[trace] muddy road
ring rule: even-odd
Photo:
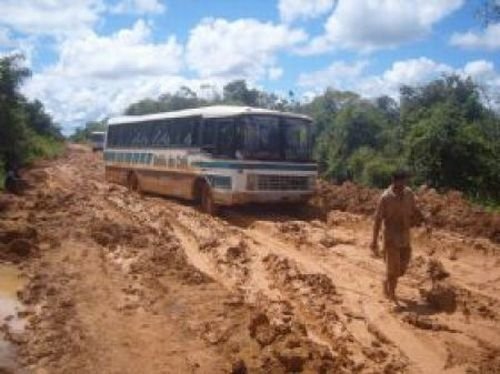
[[[326,215],[275,209],[252,208],[224,210],[218,218],[207,216],[188,203],[132,193],[122,187],[105,183],[100,156],[78,146],[70,146],[64,158],[36,166],[24,176],[33,187],[22,196],[0,196],[0,259],[16,263],[24,277],[24,289],[18,294],[25,308],[17,314],[26,320],[23,331],[13,331],[5,321],[1,333],[15,348],[18,364],[28,373],[338,373],[500,373],[500,246],[484,238],[465,236],[453,231],[438,230],[430,237],[418,228],[414,232],[414,257],[408,274],[399,285],[400,308],[386,301],[381,292],[384,264],[368,254],[371,226],[368,217],[333,210]],[[0,372],[19,371],[0,365]]]

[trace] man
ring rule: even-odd
[[[380,198],[376,212],[371,247],[373,254],[377,257],[379,256],[378,241],[379,232],[382,222],[384,223],[384,256],[387,272],[385,281],[383,283],[384,294],[393,301],[397,301],[395,293],[398,278],[405,274],[411,257],[410,229],[415,219],[426,222],[425,218],[417,206],[413,192],[407,185],[408,175],[405,171],[399,170],[392,174],[392,184],[385,190]],[[428,232],[430,228],[426,225]]]

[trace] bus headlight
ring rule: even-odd
[[[253,174],[248,174],[247,177],[247,190],[254,191],[252,190],[256,190],[257,184],[257,175]]]

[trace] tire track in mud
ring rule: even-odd
[[[395,314],[387,304],[381,304],[377,297],[373,297],[373,288],[378,286],[378,281],[374,283],[373,274],[382,276],[383,272],[380,266],[369,265],[365,262],[346,261],[345,256],[330,256],[337,261],[330,261],[332,266],[328,269],[322,264],[324,256],[304,254],[304,250],[297,250],[303,243],[298,246],[292,245],[284,238],[277,240],[271,237],[276,234],[266,228],[261,231],[255,226],[243,229],[229,225],[231,231],[239,230],[239,234],[258,247],[257,252],[264,253],[278,253],[281,258],[288,259],[292,257],[311,271],[326,274],[346,293],[342,295],[344,305],[340,314],[347,320],[353,320],[352,316],[357,314],[352,310],[361,310],[361,316],[353,319],[357,321],[364,319],[363,323],[351,323],[350,332],[362,341],[364,336],[375,336],[396,348],[396,352],[389,361],[388,368],[394,368],[398,371],[405,366],[404,362],[408,359],[410,365],[408,369],[415,372],[435,372],[447,369],[447,372],[461,372],[465,368],[457,368],[453,365],[446,366],[450,356],[449,347],[457,338],[445,336],[452,334],[446,332],[449,328],[446,324],[424,318],[414,318],[416,313],[408,312]],[[342,280],[339,286],[338,272],[330,271],[337,266],[345,270],[354,272],[355,276]],[[409,292],[411,287],[421,282],[411,278],[402,282],[406,294],[410,293],[410,298],[415,298],[415,292]],[[419,329],[430,329],[431,331],[444,330],[440,339]],[[353,292],[353,286],[341,287],[345,283],[357,285],[358,290],[365,289],[366,293]],[[292,302],[301,296],[287,294],[285,298]],[[373,357],[377,355],[364,348],[364,355]],[[325,341],[323,334],[314,331],[314,335],[320,336],[320,341]],[[197,231],[197,227],[190,227],[185,230]],[[202,215],[201,220],[213,220]],[[370,288],[363,287],[362,284],[371,284]],[[310,312],[311,307],[305,307],[305,312]],[[227,227],[227,223],[221,222],[222,227]],[[460,287],[455,285],[456,290],[460,293]],[[391,356],[385,352],[380,356]],[[474,366],[477,362],[466,362]],[[315,326],[312,322],[308,327]]]
[[[175,220],[182,229],[178,236],[189,236],[187,245],[195,246],[193,256],[205,255],[214,263],[218,273],[222,275],[226,284],[241,291],[250,303],[264,296],[271,300],[285,300],[293,307],[294,317],[306,326],[310,338],[321,344],[327,344],[331,352],[340,359],[352,370],[358,372],[369,370],[391,372],[401,372],[407,365],[407,360],[395,345],[388,344],[387,339],[381,344],[380,334],[366,329],[356,338],[345,325],[353,319],[365,319],[344,306],[340,307],[342,312],[337,311],[342,302],[341,296],[337,294],[331,279],[322,273],[301,271],[298,265],[294,265],[294,280],[297,284],[295,288],[289,288],[289,274],[278,267],[271,266],[282,260],[287,264],[296,253],[270,239],[265,244],[256,235],[226,224],[220,220],[205,216],[188,207],[176,207],[177,215],[171,215],[171,222]],[[227,261],[223,258],[235,250],[241,258],[238,266],[245,270],[234,271],[235,261]],[[315,267],[314,263],[309,263],[310,267]],[[281,273],[285,278],[280,278]],[[359,338],[362,333],[363,339]]]
[[[343,255],[339,257],[332,253],[329,241],[324,246],[321,239],[313,243],[302,243],[303,233],[292,233],[293,240],[283,234],[282,224],[277,224],[278,230],[271,231],[269,225],[253,224],[246,231],[252,231],[269,243],[269,237],[281,236],[281,243],[289,243],[300,250],[293,255],[293,259],[300,259],[301,264],[310,264],[310,260],[317,263],[314,268],[329,275],[338,289],[348,291],[343,296],[344,305],[350,305],[351,310],[362,310],[367,322],[366,327],[371,329],[375,326],[377,330],[383,332],[387,340],[398,346],[409,358],[415,371],[435,372],[444,370],[462,372],[465,368],[455,368],[456,365],[449,365],[450,358],[455,353],[448,347],[463,339],[468,340],[472,350],[481,352],[473,359],[462,362],[473,366],[469,370],[474,371],[474,367],[481,366],[489,350],[498,351],[500,340],[496,314],[493,310],[499,310],[496,300],[472,293],[458,283],[452,284],[458,299],[465,306],[461,313],[456,313],[452,326],[458,326],[458,331],[462,330],[463,336],[457,337],[446,332],[449,328],[447,325],[449,316],[434,321],[424,315],[422,318],[410,308],[402,313],[394,313],[386,306],[377,302],[373,294],[368,297],[352,292],[341,284],[356,284],[358,289],[367,288],[362,286],[373,282],[373,274],[384,273],[372,265],[363,266],[348,259]],[[469,317],[471,310],[475,318],[475,329],[480,328],[493,344],[494,348],[482,349],[483,341],[478,339],[478,331],[472,332]],[[416,298],[408,291],[418,283],[410,273],[409,280],[404,281],[400,287],[404,289],[405,297]],[[341,268],[356,273],[355,277],[339,277],[340,272],[331,270]],[[422,331],[414,330],[414,326],[420,329],[430,329],[433,334],[426,334]],[[349,254],[359,257],[355,253],[357,248],[351,244]],[[436,335],[436,330],[444,329],[442,336]],[[325,258],[324,250],[330,251],[330,255]],[[358,294],[358,309],[354,296]],[[301,245],[296,246],[297,236]],[[279,244],[274,242],[272,247],[276,248]],[[440,314],[425,308],[427,312]],[[318,226],[317,222],[312,222],[314,227]],[[365,255],[365,263],[369,257]],[[311,226],[303,221],[302,224]],[[340,243],[346,242],[341,238]],[[325,266],[327,262],[331,266]]]

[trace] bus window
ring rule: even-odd
[[[215,135],[216,133],[214,125],[214,120],[205,120],[202,126],[201,137],[201,145],[203,148],[207,150],[211,148],[213,151],[215,148]]]
[[[216,119],[217,135],[217,154],[224,157],[234,158],[235,154],[234,147],[234,123],[233,119]]]
[[[153,127],[153,131],[151,133],[152,147],[165,147],[170,145],[171,143],[169,131],[170,124],[166,120],[162,120],[164,121],[154,123]]]

